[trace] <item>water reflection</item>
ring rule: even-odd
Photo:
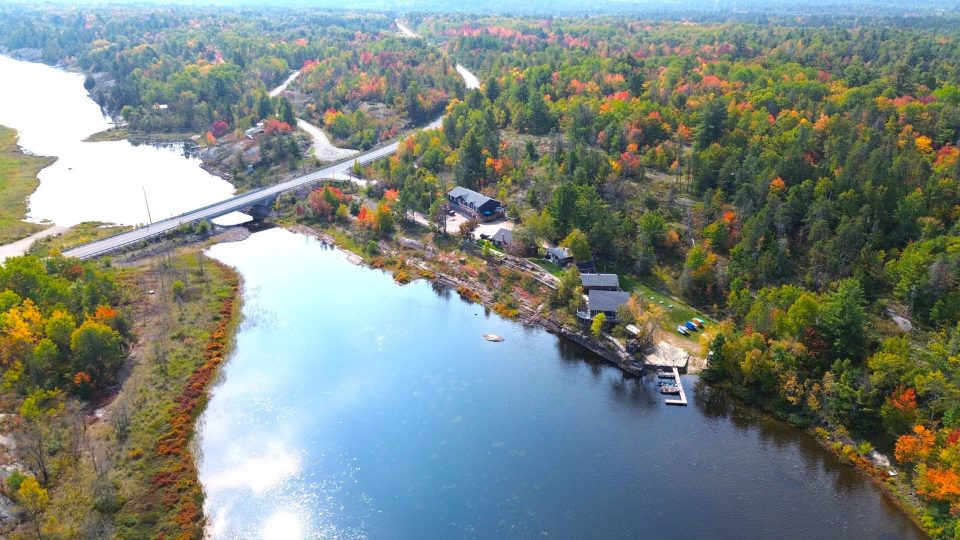
[[[586,351],[545,332],[483,313],[479,305],[447,300],[452,292],[420,281],[398,288],[388,274],[349,264],[342,253],[321,248],[318,241],[273,228],[242,242],[213,246],[211,254],[241,270],[248,299],[254,290],[261,309],[278,312],[278,324],[242,328],[223,380],[215,388],[199,430],[199,466],[213,538],[258,537],[273,533],[308,538],[390,537],[663,537],[665,533],[682,538],[881,538],[892,533],[901,538],[921,538],[908,522],[892,510],[870,483],[836,461],[802,433],[740,405],[691,376],[683,379],[694,400],[690,407],[665,407],[653,378],[627,378]],[[484,341],[484,332],[506,337],[502,344]],[[256,472],[282,481],[260,481]],[[257,304],[246,302],[245,314]]]
[[[90,135],[110,128],[113,124],[87,95],[81,74],[63,71],[41,64],[19,61],[0,55],[0,78],[9,83],[0,85],[0,125],[18,129],[20,146],[30,153],[58,158],[56,162],[39,173],[40,186],[29,200],[28,218],[35,221],[51,221],[61,226],[69,226],[85,221],[98,221],[133,225],[166,218],[229,197],[234,188],[226,181],[208,173],[200,167],[196,146],[190,143],[161,144],[123,141],[89,143],[81,142]]]

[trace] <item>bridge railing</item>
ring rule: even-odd
[[[183,225],[185,216],[202,212],[209,209],[266,190],[280,188],[276,194],[297,188],[310,181],[307,177],[325,169],[338,167],[344,164],[358,162],[363,165],[382,159],[397,152],[400,142],[412,134],[412,130],[393,140],[376,145],[362,154],[349,157],[332,162],[311,172],[292,177],[277,183],[241,193],[236,195],[178,215],[165,218],[155,222],[148,226],[143,226],[102,238],[75,245],[63,250],[64,253],[102,242],[151,227],[159,225],[166,225],[179,219],[177,226]],[[146,235],[132,238],[128,241],[118,243],[87,254],[84,258],[94,257],[140,241],[146,240],[170,231],[176,227],[162,227],[161,229]],[[398,145],[394,150],[369,159],[363,159],[364,157],[382,150],[394,144]],[[186,221],[187,223],[195,221],[200,218],[193,218]],[[238,209],[226,210],[225,214]],[[292,185],[283,187],[287,183]],[[304,182],[297,183],[298,179]]]

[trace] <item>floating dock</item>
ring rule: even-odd
[[[679,390],[679,397],[677,398],[666,399],[665,403],[669,405],[687,406],[688,402],[681,381],[679,371],[677,367],[672,367],[673,377],[676,385]]]

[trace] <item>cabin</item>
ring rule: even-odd
[[[513,243],[513,238],[512,231],[504,228],[499,228],[490,239],[491,243],[501,248],[506,248]]]
[[[597,273],[595,260],[591,260],[589,261],[576,263],[577,268],[581,274],[586,273],[593,274]]]
[[[585,293],[592,290],[615,291],[619,290],[619,280],[617,274],[608,274],[586,273],[581,275],[581,284]]]
[[[550,261],[559,266],[563,267],[573,262],[573,256],[569,249],[564,247],[554,247],[552,248],[547,248],[546,253],[546,258]]]
[[[489,221],[504,216],[504,211],[501,202],[481,194],[469,189],[458,186],[448,191],[447,196],[448,200],[453,206],[458,207],[466,214],[482,221]]]
[[[244,132],[246,139],[253,139],[257,137],[257,135],[261,134],[265,132],[263,122],[259,122],[257,125],[248,129]]]
[[[617,319],[617,308],[625,304],[629,301],[630,295],[628,292],[620,291],[590,290],[587,297],[587,305],[585,311],[578,311],[577,316],[582,319],[587,320],[591,320],[600,313],[604,314],[608,322],[615,322]]]

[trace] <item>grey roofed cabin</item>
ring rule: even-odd
[[[546,250],[546,256],[548,260],[560,266],[564,266],[574,261],[571,253],[566,247],[553,247]]]
[[[449,202],[459,207],[469,214],[481,220],[491,220],[503,215],[503,211],[502,204],[498,201],[469,189],[460,186],[456,186],[447,193]]]
[[[630,297],[629,293],[622,291],[591,290],[588,297],[587,308],[591,319],[600,313],[604,313],[609,320],[615,320],[617,307],[627,303]]]
[[[500,247],[506,247],[513,243],[513,238],[512,233],[509,229],[501,228],[489,239],[492,243]]]
[[[581,283],[584,291],[596,290],[615,291],[619,290],[619,280],[617,274],[603,274],[585,273],[581,275]]]

